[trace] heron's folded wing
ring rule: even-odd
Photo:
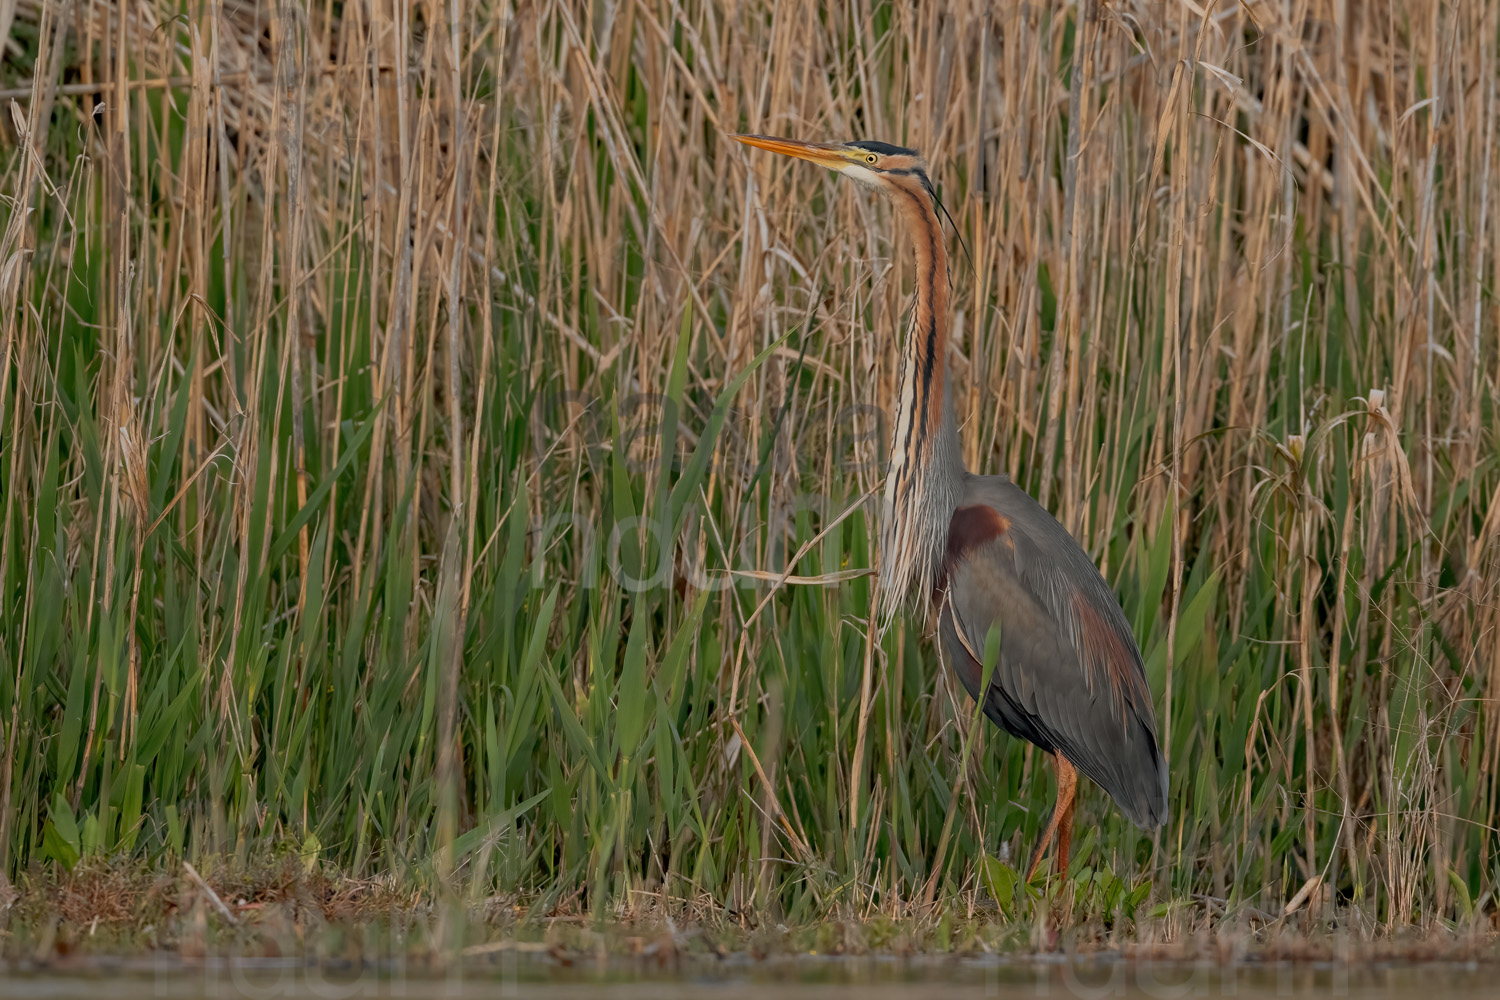
[[[1005,533],[968,550],[948,568],[945,603],[964,647],[982,658],[991,626],[999,625],[1001,646],[989,697],[1002,699],[1005,708],[1024,714],[1021,729],[1031,728],[1109,792],[1138,826],[1157,827],[1166,816],[1165,771],[1157,748],[1149,692],[1132,638],[1119,633],[1124,619],[1102,579],[1098,582],[1110,604],[1103,607],[1090,582],[1043,560],[1036,542],[1011,523]],[[974,663],[959,666],[972,672],[980,667]],[[1090,562],[1087,571],[1098,577]]]

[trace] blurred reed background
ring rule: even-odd
[[[1155,841],[1130,827],[1096,788],[1084,791],[1066,906],[1109,927],[1132,913],[1166,936],[1224,918],[1269,919],[1297,900],[1357,931],[1488,921],[1495,908],[1500,672],[1500,349],[1500,4],[1329,0],[1035,3],[713,0],[206,3],[13,0],[0,13],[8,33],[0,401],[0,873],[26,883],[84,866],[298,854],[307,866],[600,915],[907,915],[929,895],[967,911],[995,896],[1007,918],[1037,912],[1009,869],[1046,819],[1051,772],[1016,742],[980,727],[962,788],[958,769],[971,716],[916,613],[875,635],[868,575],[893,369],[913,268],[881,200],[814,167],[756,155],[722,138],[725,131],[886,140],[923,149],[968,252],[952,241],[958,407],[969,467],[1012,475],[1060,517],[1105,569],[1144,649],[1172,766],[1172,822]]]

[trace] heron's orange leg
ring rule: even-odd
[[[1076,798],[1076,770],[1059,754],[1057,758],[1060,767],[1065,765],[1069,777],[1066,804],[1058,829],[1058,848],[1056,870],[1059,875],[1066,875],[1069,861],[1069,854]]]
[[[1054,752],[1053,756],[1058,782],[1057,797],[1049,820],[1035,847],[1027,870],[1026,881],[1030,882],[1048,845],[1055,835],[1058,839],[1057,870],[1061,873],[1066,873],[1071,838],[1077,779],[1076,769],[1062,754]]]

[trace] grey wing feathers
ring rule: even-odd
[[[1059,751],[1113,797],[1130,819],[1142,828],[1156,828],[1167,820],[1166,767],[1158,747],[1153,705],[1137,646],[1112,592],[1081,548],[1049,514],[1006,479],[988,477],[974,480],[964,502],[984,504],[1000,514],[1003,533],[965,549],[948,567],[940,627],[956,662],[965,685],[975,695],[980,681],[970,651],[982,654],[992,624],[1000,626],[1001,654],[986,699],[986,712],[1002,727],[1050,751]]]

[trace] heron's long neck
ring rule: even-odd
[[[902,349],[890,468],[887,476],[882,535],[881,574],[882,607],[892,613],[915,585],[926,599],[944,550],[949,523],[959,498],[965,474],[950,394],[947,349],[949,325],[949,284],[946,252],[940,223],[926,191],[912,190],[897,194],[893,200],[915,244],[916,284],[912,325]]]

